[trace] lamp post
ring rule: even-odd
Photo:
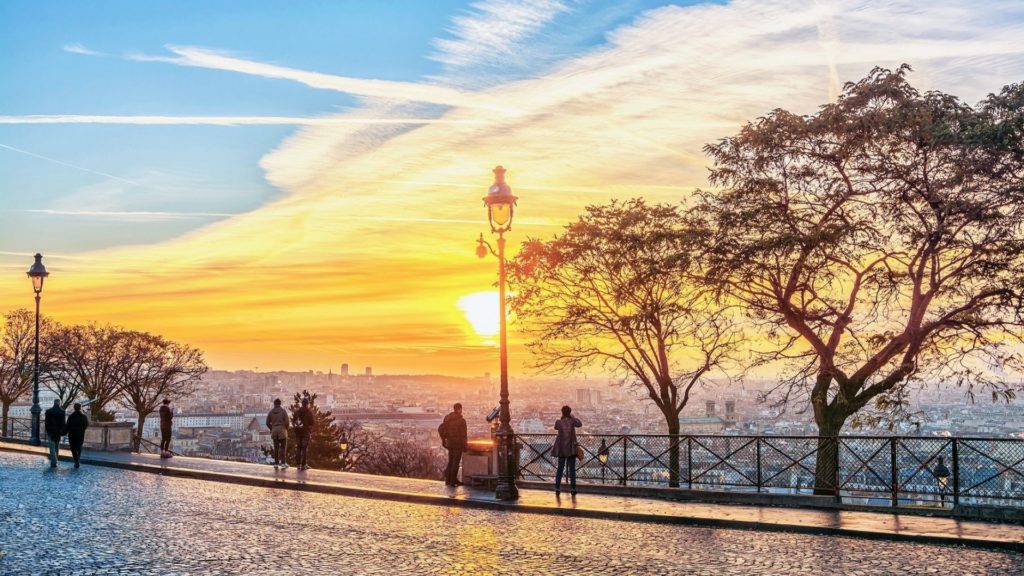
[[[609,458],[609,450],[606,444],[606,440],[602,438],[599,450],[597,455],[598,459],[602,466],[602,484],[604,484],[606,475],[607,462]]]
[[[947,488],[950,475],[949,469],[945,466],[943,457],[939,455],[937,464],[933,470],[933,474],[936,479],[940,493],[941,504],[943,508],[945,504],[945,493]]]
[[[43,288],[44,280],[49,274],[42,262],[42,255],[38,253],[34,254],[35,261],[28,271],[27,276],[31,278],[35,299],[35,326],[34,349],[33,378],[33,389],[31,413],[31,444],[35,446],[41,445],[40,432],[40,416],[42,411],[39,402],[39,344],[40,310],[41,293]]]
[[[483,259],[489,251],[499,259],[499,296],[500,316],[499,321],[500,377],[499,425],[496,432],[499,470],[496,494],[498,500],[518,500],[518,492],[515,481],[517,466],[515,462],[514,433],[510,423],[511,419],[509,407],[508,385],[506,322],[506,287],[505,240],[503,234],[511,229],[513,214],[517,198],[505,181],[505,169],[498,165],[493,171],[496,179],[483,199],[488,211],[488,217],[492,233],[498,233],[496,253],[480,234],[476,254]]]

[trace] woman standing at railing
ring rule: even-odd
[[[555,489],[556,496],[560,494],[560,489],[563,472],[567,469],[572,495],[576,496],[576,474],[577,440],[575,429],[582,426],[582,422],[577,418],[571,415],[571,409],[568,405],[561,408],[562,416],[559,420],[555,422],[554,428],[558,432],[557,437],[551,449],[551,455],[558,459],[555,483]]]

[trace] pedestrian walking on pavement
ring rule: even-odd
[[[315,417],[310,407],[308,398],[301,399],[301,407],[295,414],[293,427],[297,441],[297,464],[299,470],[308,470],[307,456],[313,430],[316,422]]]
[[[289,417],[287,412],[281,405],[281,399],[274,399],[274,407],[268,414],[266,418],[266,427],[271,430],[271,436],[273,443],[274,465],[275,469],[279,468],[284,469],[288,468],[287,459],[287,436],[289,428]]]
[[[173,418],[174,416],[173,411],[170,407],[170,400],[165,398],[159,410],[161,439],[160,450],[160,456],[163,458],[171,457],[170,447],[172,435]]]
[[[453,412],[446,415],[438,430],[443,445],[448,453],[448,460],[445,475],[446,486],[456,486],[464,484],[458,478],[458,472],[463,452],[467,449],[468,435],[466,422],[462,414],[462,403],[454,403]]]
[[[49,456],[52,468],[56,468],[58,465],[59,444],[66,424],[66,412],[61,406],[60,399],[55,399],[52,407],[45,412],[45,430],[48,438]]]
[[[555,483],[555,493],[559,496],[564,471],[568,475],[572,495],[576,496],[576,463],[578,443],[575,429],[582,426],[582,422],[577,418],[571,415],[571,406],[562,406],[562,417],[554,423],[554,428],[557,432],[557,436],[551,450],[551,455],[557,458],[557,467]]]
[[[73,413],[67,417],[65,428],[74,462],[74,468],[80,468],[81,453],[84,442],[85,431],[89,425],[89,421],[86,415],[82,411],[82,405],[79,403],[75,403],[73,409]]]

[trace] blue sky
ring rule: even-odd
[[[557,0],[242,2],[123,2],[0,1],[0,294],[1,302],[23,302],[32,252],[43,251],[50,271],[45,308],[61,321],[105,321],[156,332],[201,346],[217,367],[330,368],[341,358],[393,371],[431,369],[474,374],[493,369],[493,338],[478,320],[495,317],[494,262],[476,260],[473,241],[485,228],[481,197],[501,163],[520,199],[510,252],[526,237],[550,235],[591,204],[641,195],[650,201],[679,202],[707,183],[705,144],[736,133],[744,123],[778,107],[809,114],[836,97],[843,82],[861,79],[875,66],[913,65],[912,84],[923,90],[940,89],[972,103],[1024,76],[1024,2],[1003,0],[735,0],[716,2]]]

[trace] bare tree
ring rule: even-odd
[[[1007,87],[973,108],[940,91],[921,94],[906,81],[907,66],[894,71],[878,69],[856,84],[847,84],[839,100],[808,117],[777,110],[706,149],[716,163],[709,180],[721,190],[706,193],[690,216],[706,229],[707,277],[729,297],[742,303],[772,345],[765,362],[786,361],[793,367],[771,395],[781,404],[808,401],[821,436],[837,436],[850,418],[855,426],[872,414],[895,422],[904,412],[909,384],[931,382],[961,385],[972,399],[979,390],[990,393],[993,399],[1012,399],[1021,385],[1007,376],[1024,366],[1017,344],[1021,343],[1024,253],[1024,83]],[[824,442],[818,456],[818,490],[824,493],[839,462],[835,443]]]
[[[4,314],[3,331],[0,335],[0,406],[2,413],[0,420],[0,435],[6,435],[8,428],[8,416],[11,405],[30,392],[32,388],[34,349],[35,323],[34,313],[26,309],[16,309]],[[40,331],[43,335],[49,330],[50,321],[44,317],[41,321]],[[46,348],[41,346],[40,356],[44,355]]]
[[[389,438],[365,436],[361,455],[355,462],[354,470],[358,472],[381,475],[431,479],[441,479],[444,465],[443,458],[438,451],[422,445],[411,439],[405,438]]]
[[[47,344],[52,347],[55,362],[47,376],[47,386],[60,396],[65,405],[69,405],[80,394],[88,398],[90,411],[98,421],[109,420],[113,417],[105,411],[105,407],[120,395],[124,380],[123,375],[128,368],[131,360],[125,341],[127,331],[111,326],[102,326],[93,324],[62,327],[54,332],[52,341]]]
[[[162,337],[143,332],[131,331],[122,333],[119,341],[124,369],[120,376],[120,399],[124,405],[135,411],[137,415],[137,426],[134,441],[136,451],[140,447],[145,421],[158,407],[163,399],[175,400],[193,394],[202,376],[208,370],[200,350],[168,340]]]
[[[577,222],[568,225],[563,233],[548,241],[529,239],[509,267],[513,294],[511,301],[514,315],[530,337],[529,346],[538,369],[557,373],[575,373],[594,365],[621,375],[628,383],[639,387],[663,414],[669,435],[669,480],[672,487],[679,486],[679,453],[680,413],[687,404],[693,390],[714,374],[725,375],[724,369],[732,360],[740,335],[730,320],[728,309],[719,305],[711,292],[688,278],[679,262],[689,259],[685,230],[681,229],[683,220],[676,206],[647,204],[641,199],[601,206],[590,206]]]

